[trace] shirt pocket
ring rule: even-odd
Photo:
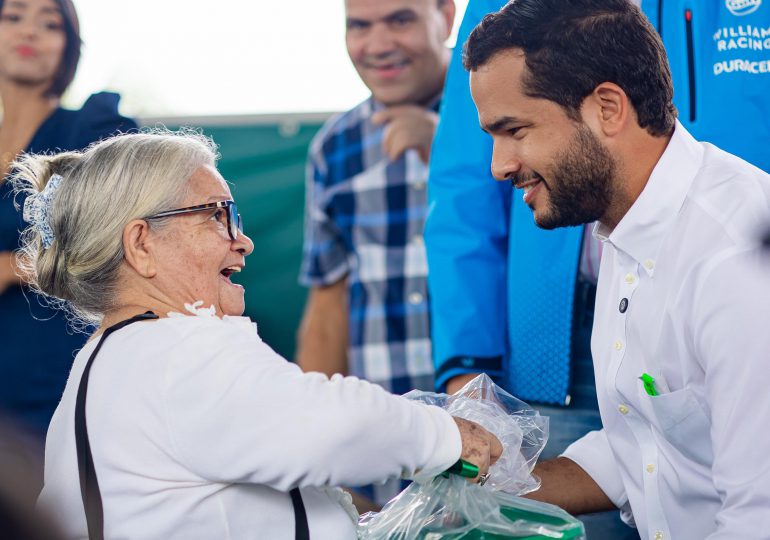
[[[659,428],[665,439],[685,457],[697,463],[710,468],[713,461],[713,451],[710,436],[711,422],[692,391],[687,388],[655,396],[644,394],[651,404],[654,417],[653,422]]]

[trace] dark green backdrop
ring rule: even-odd
[[[322,123],[322,119],[298,120],[290,119],[236,124],[222,122],[203,126],[203,132],[212,137],[220,147],[221,159],[218,167],[223,176],[233,184],[231,188],[244,222],[244,231],[254,240],[254,253],[246,259],[246,269],[233,279],[246,287],[246,314],[257,323],[262,339],[289,360],[294,357],[296,333],[307,291],[297,283],[302,249],[304,199],[304,173],[308,144]],[[179,126],[178,122],[163,122],[172,129]],[[196,123],[185,121],[182,125],[196,127]]]

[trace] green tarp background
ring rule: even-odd
[[[307,292],[297,281],[302,251],[304,200],[304,179],[307,150],[312,138],[322,124],[321,120],[233,125],[205,125],[201,131],[213,138],[220,148],[219,170],[226,179],[232,183],[231,189],[244,223],[244,230],[253,240],[255,247],[253,254],[246,259],[246,269],[233,279],[246,287],[246,314],[256,322],[262,339],[280,354],[289,359],[294,357],[296,334]],[[181,126],[168,121],[167,126],[172,129]],[[184,122],[183,126],[198,127],[193,123]]]

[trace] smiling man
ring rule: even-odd
[[[346,44],[350,59],[372,96],[351,110],[330,119],[314,139],[310,149],[307,176],[305,247],[300,282],[311,288],[300,332],[297,360],[303,370],[350,374],[375,382],[394,393],[433,388],[428,299],[426,282],[427,266],[422,234],[426,212],[427,162],[437,119],[437,111],[450,54],[444,43],[450,34],[455,12],[454,0],[346,0]],[[397,492],[395,486],[377,486],[373,497],[382,504]]]
[[[514,187],[522,190],[522,199],[533,211],[535,223],[543,229],[582,225],[603,218],[603,223],[614,228],[640,191],[650,173],[650,169],[665,148],[675,117],[673,106],[661,107],[657,118],[651,117],[649,129],[640,129],[625,144],[635,148],[640,164],[645,156],[648,166],[629,176],[623,184],[618,180],[618,163],[580,115],[580,106],[570,110],[546,97],[534,97],[525,81],[530,75],[523,50],[510,49],[490,57],[484,67],[471,75],[473,99],[485,106],[479,109],[482,129],[493,137],[494,145],[491,169],[494,178],[509,180]],[[596,97],[606,109],[613,104],[607,101],[617,97],[618,88],[610,85],[597,91]],[[671,90],[660,75],[659,80],[670,96]]]
[[[575,514],[620,508],[629,523],[635,523],[644,540],[761,538],[770,499],[770,442],[765,425],[770,413],[770,396],[764,384],[770,339],[765,327],[770,315],[770,291],[763,274],[759,236],[770,209],[770,175],[712,145],[697,142],[677,120],[669,67],[659,36],[639,10],[626,0],[516,0],[483,20],[467,41],[464,61],[482,129],[492,136],[492,176],[512,183],[542,229],[568,227],[598,221],[593,233],[603,244],[592,339],[598,401],[603,427],[572,444],[562,455],[535,468],[544,484],[532,497],[561,505]],[[532,269],[529,281],[541,280],[540,269]]]

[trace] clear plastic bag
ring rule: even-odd
[[[504,448],[502,456],[489,470],[489,478],[484,486],[470,483],[460,477],[450,475],[427,479],[419,478],[385,506],[380,513],[367,513],[359,519],[358,535],[361,540],[454,540],[518,538],[522,540],[551,539],[584,539],[583,527],[580,522],[556,506],[525,499],[519,496],[539,488],[539,480],[530,473],[547,441],[548,419],[494,384],[487,375],[479,375],[454,395],[439,394],[417,391],[409,392],[405,397],[444,408],[451,414],[480,424],[499,438]]]
[[[503,445],[504,451],[501,457],[489,470],[489,478],[484,486],[516,495],[523,495],[539,488],[539,482],[531,473],[533,468],[548,439],[548,419],[498,386],[487,375],[482,374],[472,380],[454,395],[440,394],[415,390],[405,394],[406,398],[441,407],[452,415],[476,422],[495,435]]]

